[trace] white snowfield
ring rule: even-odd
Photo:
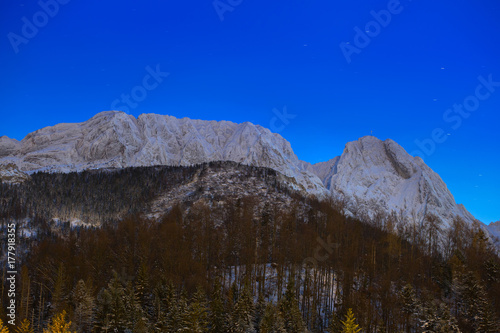
[[[228,160],[244,164],[272,168],[291,178],[295,189],[323,198],[331,196],[345,201],[350,212],[369,217],[381,212],[388,213],[392,211],[414,219],[421,219],[427,214],[435,214],[447,226],[456,215],[471,223],[477,221],[462,205],[458,206],[443,180],[419,158],[411,156],[400,146],[390,139],[383,141],[369,135],[347,144],[342,155],[331,160],[313,165],[298,159],[287,140],[265,128],[246,122],[241,124],[225,121],[207,121],[153,114],[142,114],[137,118],[120,111],[106,111],[98,114],[86,122],[71,124],[61,124],[44,128],[29,134],[21,141],[0,136],[0,165],[15,164],[19,170],[29,174],[39,171],[54,172],[68,172],[99,168],[119,168],[135,166],[170,165],[192,165],[211,161]]]

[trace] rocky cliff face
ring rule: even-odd
[[[151,114],[144,114],[136,118],[122,112],[111,111],[98,114],[86,122],[75,124],[61,124],[44,128],[29,134],[20,142],[2,136],[0,143],[0,164],[15,163],[22,171],[30,173],[38,171],[61,172],[77,171],[95,168],[164,165],[190,165],[219,160],[232,161],[245,164],[272,168],[293,179],[297,189],[321,196],[326,193],[322,183],[316,175],[302,168],[288,141],[265,128],[249,123],[238,124],[226,121],[206,121]]]
[[[476,220],[462,205],[457,205],[454,198],[441,178],[426,165],[421,158],[411,156],[400,146],[390,139],[383,141],[371,136],[367,136],[346,145],[342,155],[327,162],[312,165],[315,171],[323,182],[326,188],[335,196],[346,201],[350,211],[365,215],[372,216],[379,211],[386,212],[393,211],[418,221],[427,215],[432,214],[442,219],[445,224],[450,223],[454,216],[459,216],[470,223]]]
[[[347,144],[342,155],[325,162],[312,165],[297,158],[287,140],[265,128],[249,123],[238,124],[226,121],[206,121],[144,113],[137,118],[122,112],[110,111],[98,114],[86,122],[75,124],[61,124],[41,129],[28,135],[21,141],[13,140],[6,137],[0,137],[0,164],[12,164],[28,174],[37,171],[65,172],[96,168],[162,165],[190,165],[213,161],[232,161],[243,164],[273,168],[288,177],[295,189],[324,198],[330,196],[346,201],[350,213],[371,217],[378,212],[389,213],[393,211],[418,220],[429,214],[437,215],[446,225],[457,215],[472,223],[476,219],[461,205],[457,205],[442,179],[418,157],[412,157],[400,146],[392,140],[382,141],[374,137],[365,137]]]
[[[497,243],[498,244],[500,244],[500,221],[496,221],[498,222],[491,223],[488,225],[487,226],[487,230],[488,230],[490,234]]]

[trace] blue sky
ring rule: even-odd
[[[299,158],[313,163],[326,160],[342,153],[345,143],[371,133],[381,139],[392,138],[411,153],[421,155],[429,166],[439,173],[457,200],[484,222],[500,221],[500,193],[499,154],[500,68],[499,55],[500,35],[499,4],[497,0],[455,1],[408,0],[396,1],[332,1],[262,0],[150,1],[43,0],[39,1],[3,1],[0,13],[0,107],[1,113],[0,134],[21,140],[28,132],[57,123],[84,121],[101,111],[117,108],[133,114],[156,113],[203,119],[250,121],[275,130],[289,140]],[[282,118],[285,106],[287,114],[295,117]],[[157,72],[155,81],[150,72]]]

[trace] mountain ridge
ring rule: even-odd
[[[427,215],[436,215],[448,227],[456,215],[471,223],[478,222],[462,205],[458,205],[442,179],[418,157],[411,156],[399,145],[391,139],[382,141],[372,136],[366,136],[346,144],[342,154],[327,161],[314,164],[299,160],[288,141],[264,127],[247,122],[239,124],[229,121],[208,121],[147,113],[135,117],[120,111],[106,111],[97,114],[85,122],[77,123],[63,123],[43,128],[28,134],[21,142],[4,136],[0,137],[0,164],[13,164],[28,174],[39,171],[54,172],[66,172],[97,168],[163,165],[190,165],[214,161],[229,161],[273,169],[292,179],[294,188],[308,195],[314,195],[323,199],[331,197],[345,202],[349,213],[370,219],[380,212],[388,214],[392,212],[412,218],[414,222],[421,222]]]

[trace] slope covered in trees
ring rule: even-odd
[[[242,165],[232,162],[213,162],[187,167],[172,167],[166,166],[92,170],[65,174],[36,173],[27,181],[19,185],[10,185],[6,183],[0,183],[0,218],[5,219],[11,218],[15,219],[41,217],[48,219],[56,218],[64,222],[79,220],[95,225],[117,221],[129,214],[148,213],[160,198],[166,197],[169,204],[154,208],[167,210],[172,207],[174,201],[181,202],[185,208],[203,196],[210,197],[211,202],[219,199],[213,196],[243,197],[252,194],[264,194],[267,201],[274,193],[283,193],[287,196],[292,192],[288,178],[271,169]],[[185,188],[184,192],[178,193],[179,188]]]
[[[78,332],[291,332],[351,332],[360,329],[365,332],[497,332],[500,312],[500,261],[481,229],[456,220],[449,232],[441,232],[432,217],[415,224],[395,216],[379,216],[369,224],[341,215],[342,204],[333,202],[320,202],[303,197],[287,188],[277,174],[268,169],[217,163],[184,168],[147,168],[127,169],[116,172],[98,171],[70,174],[35,174],[30,181],[20,186],[1,184],[0,191],[3,245],[7,221],[29,221],[33,233],[28,237],[18,236],[18,245],[22,250],[17,301],[18,329],[23,321],[37,332],[50,331],[54,325]],[[98,221],[101,227],[54,227],[53,217],[66,211],[69,216]],[[160,198],[172,201],[171,191],[180,191],[182,199],[167,205],[160,219],[147,218],[152,206]],[[225,196],[216,190],[217,185],[236,190]],[[1,292],[3,311],[8,300],[4,283]],[[0,319],[6,322],[5,313],[0,313]]]

